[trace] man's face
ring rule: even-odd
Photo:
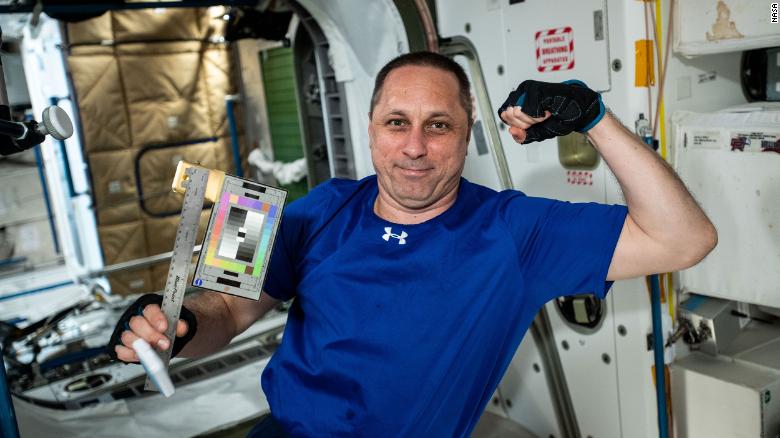
[[[406,66],[394,70],[386,77],[379,99],[373,110],[369,126],[372,160],[378,177],[379,189],[402,207],[411,210],[425,208],[434,204],[457,187],[464,165],[470,133],[467,113],[460,103],[458,82],[453,73],[430,67]]]

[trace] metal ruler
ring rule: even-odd
[[[185,170],[185,179],[181,184],[186,189],[174,245],[163,298],[162,310],[166,317],[169,326],[164,335],[171,341],[169,348],[165,351],[159,353],[161,358],[167,367],[171,357],[176,327],[179,319],[189,272],[189,268],[193,254],[200,216],[203,207],[209,175],[209,169],[194,167],[190,167]],[[146,390],[158,390],[147,376],[144,388]]]

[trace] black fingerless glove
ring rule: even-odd
[[[132,317],[138,315],[142,315],[144,309],[147,305],[154,304],[162,307],[163,296],[156,294],[144,294],[128,307],[119,319],[108,343],[106,347],[108,355],[115,361],[123,361],[117,357],[115,347],[122,344],[121,336],[124,331],[129,330],[129,322]],[[184,336],[175,338],[171,357],[175,357],[195,335],[197,330],[197,321],[194,313],[182,305],[180,314],[180,318],[186,322],[188,326],[187,332]]]
[[[574,131],[586,132],[598,123],[606,112],[600,94],[587,87],[583,82],[575,80],[566,81],[562,83],[552,83],[530,80],[526,80],[520,84],[516,90],[512,91],[506,101],[498,110],[499,118],[504,110],[512,106],[521,106],[523,112],[534,118],[543,117],[546,111],[551,112],[551,117],[543,122],[534,125],[527,129],[524,144],[548,139],[568,134]]]

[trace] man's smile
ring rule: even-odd
[[[410,177],[421,177],[426,175],[433,170],[431,167],[426,168],[406,167],[397,166],[400,170],[402,175]]]

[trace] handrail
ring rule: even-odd
[[[483,118],[483,123],[487,128],[489,145],[502,189],[510,189],[514,187],[511,179],[511,175],[498,131],[498,126],[493,115],[493,108],[490,101],[487,87],[481,67],[476,48],[467,38],[460,36],[450,37],[440,41],[440,53],[451,57],[462,55],[467,59],[472,79],[476,100]]]
[[[548,386],[551,392],[551,396],[558,420],[561,435],[565,437],[580,438],[581,436],[575,412],[563,370],[546,308],[543,306],[538,313],[531,326],[531,330],[542,360]]]
[[[172,258],[173,251],[167,252],[147,257],[135,259],[107,266],[97,270],[91,271],[79,277],[79,278],[84,283],[87,279],[99,277],[119,272],[147,267],[161,262],[168,261]],[[197,254],[200,252],[202,245],[196,245],[194,248],[193,254]]]
[[[414,0],[414,3],[420,18],[423,28],[426,41],[426,47],[428,51],[435,52],[440,52],[440,47],[438,41],[438,37],[433,18],[429,7],[426,0]]]

